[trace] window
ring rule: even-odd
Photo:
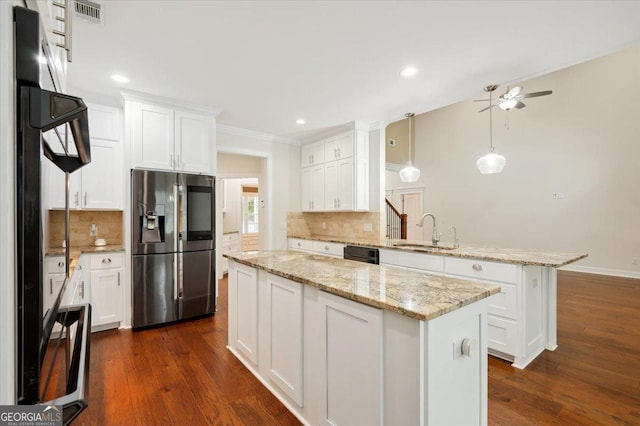
[[[247,193],[245,188],[243,188],[242,205],[242,222],[243,234],[259,233],[259,202],[257,193]]]

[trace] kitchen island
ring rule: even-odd
[[[236,357],[304,423],[341,425],[404,424],[438,425],[443,424],[487,424],[487,298],[500,291],[501,286],[427,274],[395,267],[373,265],[294,251],[269,251],[225,254],[230,260],[229,275],[229,347]]]
[[[547,251],[462,245],[458,247],[440,243],[436,248],[424,241],[394,240],[370,240],[336,237],[310,236],[289,236],[288,247],[292,249],[341,257],[345,244],[377,248],[380,254],[380,264],[391,265],[423,271],[435,275],[493,282],[501,286],[501,293],[489,301],[488,332],[489,354],[511,361],[513,366],[523,369],[546,349],[554,351],[557,347],[557,309],[556,305],[557,281],[556,269],[587,257],[587,253],[561,253]]]

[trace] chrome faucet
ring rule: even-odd
[[[453,230],[454,238],[454,246],[455,248],[459,248],[459,241],[457,235],[457,231],[455,226],[451,225],[448,230],[449,230],[449,232]]]
[[[438,243],[440,239],[440,237],[437,232],[436,221],[436,220],[433,214],[429,213],[425,213],[422,217],[420,221],[417,225],[417,226],[422,228],[424,224],[424,221],[426,217],[431,217],[433,221],[432,242],[432,243],[435,247]]]

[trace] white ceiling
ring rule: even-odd
[[[402,118],[406,111],[420,113],[483,94],[481,88],[490,83],[512,83],[546,73],[640,43],[640,1],[526,1],[408,2],[388,1],[286,1],[238,2],[188,1],[103,1],[104,26],[74,19],[73,61],[69,66],[69,86],[106,96],[115,96],[124,88],[220,109],[218,123],[303,140],[318,130],[352,121],[392,121]],[[409,63],[420,70],[413,79],[402,79],[398,73]],[[109,79],[114,73],[126,74],[132,81],[124,86]],[[308,121],[303,127],[294,122],[300,116]]]

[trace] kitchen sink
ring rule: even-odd
[[[392,244],[394,247],[405,248],[415,249],[436,250],[453,250],[457,248],[452,246],[437,245],[437,246],[427,243],[405,242],[396,242]]]

